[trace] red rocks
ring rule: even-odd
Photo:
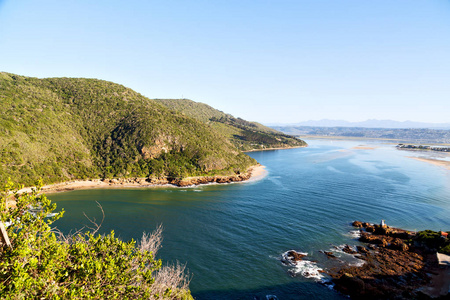
[[[336,257],[333,252],[329,251],[324,251],[320,250],[319,252],[320,252],[326,255],[328,259],[329,258],[335,259]],[[327,271],[323,271],[324,273]],[[334,248],[338,249],[337,247]]]
[[[348,266],[343,268],[335,273],[329,272],[335,284],[335,289],[356,299],[403,299],[416,298],[414,291],[421,286],[426,285],[428,281],[426,273],[424,269],[425,264],[422,256],[416,254],[408,251],[401,251],[384,248],[378,248],[377,252],[369,251],[364,253],[365,264],[360,267],[356,267]]]
[[[352,224],[352,226],[359,228],[364,228],[366,232],[374,232],[375,230],[375,226],[369,223],[365,222],[358,221],[354,221]]]
[[[374,226],[367,223],[368,224],[365,228],[367,233],[368,232],[373,232],[375,231],[375,227]]]
[[[251,176],[251,171],[243,174],[239,173],[234,175],[226,176],[208,176],[190,177],[182,179],[178,179],[165,177],[155,178],[125,178],[103,179],[102,181],[111,185],[147,185],[145,184],[160,185],[170,184],[182,187],[204,184],[217,182],[218,183],[225,183],[238,182],[248,180]]]
[[[427,273],[433,272],[431,263],[413,249],[408,246],[406,240],[411,238],[411,234],[407,231],[400,229],[360,222],[353,225],[360,225],[367,230],[361,232],[360,241],[370,243],[367,247],[357,246],[357,254],[355,257],[365,260],[364,265],[358,267],[346,265],[339,270],[334,269],[327,272],[332,277],[335,284],[335,289],[356,299],[402,299],[419,298],[419,288],[427,285],[429,281]],[[351,254],[355,254],[351,247],[347,245],[341,250]],[[373,233],[367,232],[372,229],[373,227]]]
[[[393,231],[392,230],[390,227],[386,226],[374,225],[374,234],[381,235],[390,235],[388,234]]]
[[[407,251],[409,248],[403,241],[402,239],[398,238],[391,242],[390,247],[392,249],[403,251]]]
[[[364,227],[363,226],[362,222],[358,221],[354,221],[352,224],[352,226],[360,228]]]
[[[368,253],[369,251],[368,249],[362,246],[358,246],[360,245],[356,246],[358,254],[359,253]]]
[[[336,258],[336,256],[332,253],[334,252],[328,251],[322,251],[322,253],[323,253],[329,258]]]
[[[353,248],[348,245],[345,245],[341,250],[346,253],[349,254],[356,254],[358,253],[354,250],[353,249]]]
[[[380,246],[385,247],[389,244],[389,240],[387,237],[383,236],[375,235],[364,232],[361,232],[361,237],[360,235],[359,241],[368,243],[373,244],[382,245]]]
[[[252,176],[248,173],[244,174],[239,174],[227,176],[209,176],[197,177],[193,177],[182,179],[173,179],[168,182],[172,184],[182,187],[209,183],[225,183],[238,182],[247,180]]]
[[[286,257],[289,260],[294,262],[297,261],[302,260],[302,258],[306,256],[306,255],[299,253],[293,250],[291,250],[287,252]]]

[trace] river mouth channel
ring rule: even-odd
[[[395,149],[394,145],[379,142],[353,141],[310,140],[307,148],[254,152],[248,154],[265,166],[268,173],[266,177],[252,182],[220,185],[216,184],[183,188],[96,189],[50,194],[50,198],[66,211],[65,216],[55,224],[64,233],[90,224],[84,215],[100,220],[102,215],[97,202],[102,206],[106,216],[101,228],[103,234],[113,230],[122,240],[139,239],[144,231],[150,232],[163,223],[163,246],[157,257],[171,263],[178,261],[187,265],[192,278],[190,288],[195,299],[266,299],[266,295],[275,295],[280,299],[345,299],[340,295],[319,281],[326,279],[321,276],[310,276],[314,271],[327,267],[319,250],[327,251],[337,245],[357,243],[350,224],[354,219],[378,223],[382,218],[391,226],[412,230],[450,230],[450,170],[410,158],[411,154]],[[287,250],[295,250],[307,254],[305,267],[283,264],[282,257]]]

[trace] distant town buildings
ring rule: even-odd
[[[396,147],[400,149],[409,149],[426,150],[437,151],[446,152],[450,152],[450,147],[444,146],[436,146],[424,145],[398,144]]]
[[[303,126],[273,126],[272,128],[281,131],[285,133],[302,137],[307,136],[334,137],[364,138],[396,141],[397,143],[414,144],[450,144],[450,130],[436,129],[425,129],[415,128],[405,129],[373,128],[351,127],[325,127]]]

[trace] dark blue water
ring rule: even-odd
[[[301,272],[327,267],[326,259],[318,250],[330,250],[334,244],[357,243],[352,236],[350,222],[357,219],[377,223],[384,218],[388,225],[414,230],[433,229],[450,229],[450,170],[411,159],[406,156],[428,155],[396,150],[393,145],[370,144],[378,148],[368,150],[352,149],[363,142],[329,141],[307,141],[311,145],[307,148],[249,153],[267,168],[268,176],[257,182],[223,185],[213,185],[191,188],[113,189],[75,191],[50,195],[51,199],[66,210],[66,216],[56,225],[65,232],[90,223],[83,215],[83,211],[91,218],[102,219],[96,201],[103,207],[106,217],[102,226],[103,233],[113,230],[124,240],[139,239],[144,231],[152,231],[159,223],[164,225],[164,243],[157,256],[167,262],[179,261],[186,264],[192,275],[191,289],[195,299],[261,299],[269,294],[277,295],[279,299],[344,299],[340,295]],[[283,265],[280,261],[281,254],[291,249],[309,253],[307,259],[319,262],[295,267]]]

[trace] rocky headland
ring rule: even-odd
[[[351,224],[360,229],[360,241],[367,245],[350,246],[346,245],[339,249],[363,261],[361,266],[353,266],[346,264],[325,271],[331,278],[336,290],[355,299],[428,299],[432,298],[445,299],[450,299],[449,289],[450,279],[450,268],[439,266],[436,256],[436,249],[431,249],[418,240],[415,232],[389,227],[383,223],[379,225],[356,221]],[[333,254],[324,252],[329,259],[336,259]]]
[[[129,178],[107,179],[103,179],[99,181],[110,185],[139,186],[164,185],[171,185],[180,187],[184,187],[212,183],[227,183],[238,182],[248,180],[251,176],[251,172],[247,172],[247,173],[224,176],[217,175],[215,176],[208,176],[188,177],[180,179],[178,178],[163,177],[159,178]]]

